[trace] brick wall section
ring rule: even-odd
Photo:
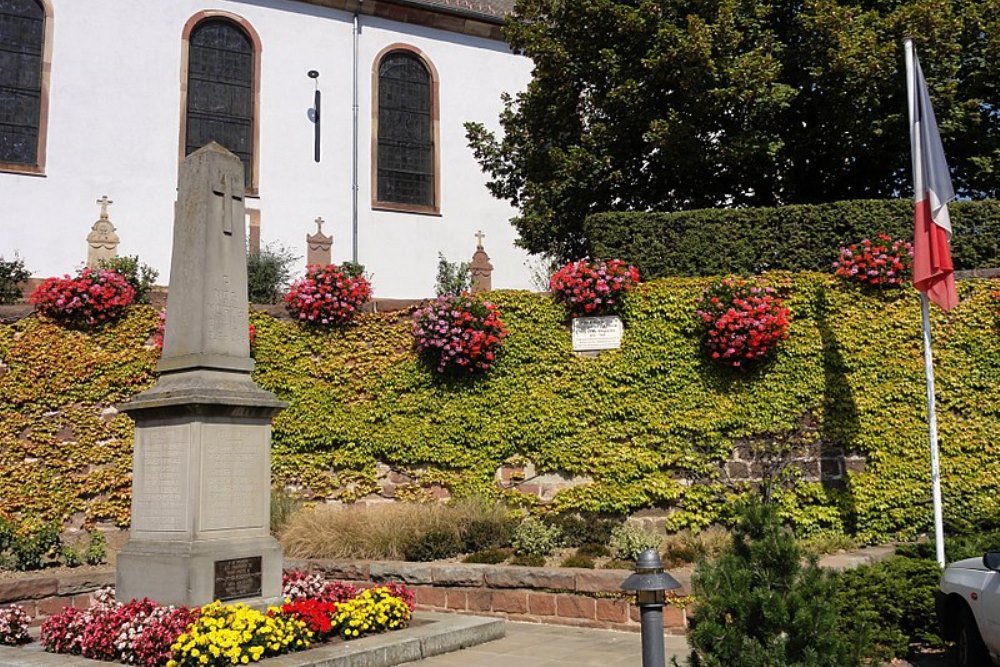
[[[289,561],[285,566],[319,573],[330,580],[349,581],[358,585],[370,585],[393,580],[406,582],[414,591],[416,604],[420,609],[502,617],[512,620],[595,628],[639,631],[639,611],[629,598],[622,597],[620,584],[631,572],[624,570],[598,570],[567,568],[539,568],[451,563],[413,563],[382,561],[367,563],[325,560]],[[664,608],[664,626],[668,633],[680,635],[686,631],[687,608],[672,603]],[[671,571],[683,586],[677,595],[687,595],[690,589],[690,571]]]
[[[7,580],[0,580],[0,607],[18,604],[33,618],[32,625],[37,626],[48,617],[57,613],[67,606],[74,606],[83,610],[91,605],[93,592],[105,586],[113,586],[115,582],[115,573],[113,569],[102,569],[68,574],[57,577],[44,575]]]

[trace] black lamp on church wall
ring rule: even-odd
[[[312,120],[314,124],[314,161],[320,163],[321,115],[321,92],[318,87],[318,80],[320,73],[316,70],[309,70],[307,76],[315,81],[314,102],[312,112]]]

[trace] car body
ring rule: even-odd
[[[989,552],[984,557],[964,559],[951,564],[944,571],[936,597],[937,612],[943,636],[956,642],[958,664],[962,667],[980,667],[1000,664],[1000,570],[1000,552]]]

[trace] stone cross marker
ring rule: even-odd
[[[86,265],[91,268],[97,268],[102,260],[112,259],[117,256],[117,248],[119,244],[119,239],[114,226],[109,219],[108,206],[115,203],[105,195],[95,203],[101,206],[100,217],[92,226],[91,230],[87,237],[88,253]]]
[[[473,256],[470,266],[471,280],[471,292],[476,293],[491,291],[491,276],[494,268],[490,261],[488,254],[484,251],[483,241],[485,234],[480,230],[474,235],[477,239],[477,249]]]
[[[216,599],[239,600],[260,606],[281,600],[281,549],[269,532],[271,418],[287,405],[253,383],[249,342],[244,207],[241,188],[243,170],[239,159],[214,142],[188,156],[180,166],[164,344],[157,385],[120,407],[136,421],[131,536],[117,558],[116,593],[119,600],[148,597],[162,604],[197,606]]]
[[[331,249],[333,240],[331,236],[324,235],[322,231],[324,220],[320,217],[315,220],[317,227],[317,233],[306,236],[307,244],[307,265],[317,265],[325,266],[331,263]]]

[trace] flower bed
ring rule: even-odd
[[[134,300],[135,290],[121,274],[109,270],[84,268],[74,279],[68,276],[47,278],[32,294],[30,300],[40,314],[71,327],[82,328],[92,327],[119,318]]]
[[[500,312],[492,303],[476,300],[467,296],[454,296],[444,295],[414,312],[413,333],[417,349],[442,374],[471,374],[485,371],[492,367],[504,339],[507,335],[507,330],[500,318]]]
[[[564,304],[573,317],[606,315],[616,313],[620,307],[622,297],[636,285],[640,279],[638,269],[621,260],[614,259],[606,262],[602,260],[582,260],[568,263],[556,272],[550,279],[550,289],[557,300]]]
[[[400,584],[384,585],[358,592],[352,586],[324,581],[318,576],[292,571],[283,576],[285,604],[262,612],[240,604],[212,603],[199,608],[165,607],[147,599],[117,602],[111,589],[101,589],[88,609],[67,607],[42,623],[40,641],[46,650],[53,653],[79,655],[92,659],[146,666],[230,665],[257,662],[265,658],[308,648],[313,644],[337,637],[351,639],[374,633],[407,627],[412,611],[412,593]],[[0,612],[0,643],[24,643],[16,629],[29,621],[22,610]]]
[[[364,275],[331,264],[326,266],[314,265],[307,267],[305,277],[292,283],[285,300],[287,309],[295,319],[313,324],[327,325],[334,324],[347,324],[371,296],[371,285]]]
[[[875,240],[865,239],[858,243],[840,248],[839,257],[833,264],[836,276],[852,282],[858,282],[871,287],[894,287],[903,285],[909,279],[912,268],[912,244],[902,239],[894,240],[887,234],[881,233],[875,236]]]
[[[758,363],[768,357],[780,341],[787,338],[790,312],[770,287],[755,285],[739,278],[727,278],[707,288],[698,302],[697,316],[703,331],[703,342],[711,360],[717,363],[734,368],[746,368]]]

